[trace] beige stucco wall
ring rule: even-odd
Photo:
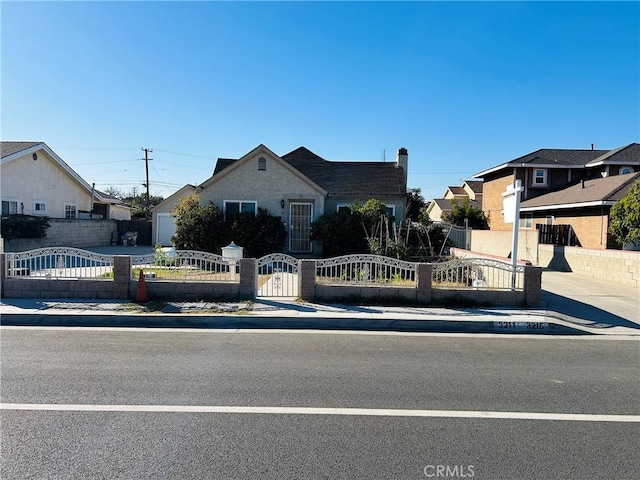
[[[83,188],[53,161],[43,150],[38,150],[38,159],[34,161],[30,154],[15,159],[2,165],[0,169],[0,193],[3,200],[18,201],[18,213],[22,213],[35,216],[34,201],[46,202],[46,210],[43,214],[52,218],[65,218],[65,204],[75,204],[78,211],[89,211],[91,206],[91,194]],[[25,206],[22,211],[20,203]]]
[[[573,229],[581,247],[591,249],[606,249],[607,245],[608,215],[604,214],[598,214],[594,212],[590,214],[584,212],[579,216],[572,216],[568,215],[564,216],[555,215],[553,224],[567,224],[571,225]],[[534,230],[536,223],[545,223],[545,216],[540,216],[536,211],[533,218],[533,224]]]
[[[293,202],[313,202],[313,218],[316,219],[324,213],[324,196],[322,192],[313,187],[309,183],[286,167],[283,162],[275,159],[263,152],[258,153],[234,166],[228,168],[234,168],[228,172],[223,172],[213,184],[205,188],[200,194],[200,203],[205,204],[210,201],[223,209],[223,201],[256,201],[259,208],[267,208],[272,216],[280,216],[283,222],[289,223],[289,205]],[[266,158],[266,171],[258,171],[258,158],[262,156]],[[281,208],[281,199],[285,199],[285,209]]]

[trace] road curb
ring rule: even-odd
[[[314,330],[336,330],[394,332],[465,333],[526,334],[559,335],[591,335],[592,332],[549,321],[546,329],[528,330],[513,328],[498,328],[497,323],[516,323],[520,324],[525,322],[500,322],[480,320],[444,320],[374,319],[350,318],[311,318],[307,317],[285,318],[273,316],[226,315],[204,316],[188,314],[172,315],[132,315],[122,314],[114,315],[40,314],[2,314],[2,325],[8,326],[77,327],[116,327],[161,328],[224,329],[261,329]]]

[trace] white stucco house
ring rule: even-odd
[[[132,209],[122,204],[119,199],[97,190],[80,176],[43,142],[27,142],[1,141],[0,192],[2,203],[2,215],[18,214],[46,216],[50,218],[58,218],[77,219],[82,218],[130,220]]]
[[[284,155],[280,156],[261,144],[238,159],[218,158],[213,175],[198,186],[187,185],[153,209],[154,233],[157,242],[166,245],[176,228],[169,219],[171,210],[180,199],[197,192],[201,206],[212,203],[222,209],[227,220],[237,213],[251,212],[255,214],[260,207],[268,210],[271,215],[279,216],[285,225],[288,236],[284,250],[293,254],[319,254],[321,247],[310,240],[311,223],[323,214],[333,212],[355,201],[365,201],[373,197],[383,202],[398,224],[403,221],[405,212],[408,153],[406,148],[399,149],[396,162],[328,161],[304,147],[300,147]]]

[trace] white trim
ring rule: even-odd
[[[15,214],[19,214],[19,208],[21,203],[19,198],[15,197],[1,197],[0,202],[16,203],[16,210]],[[7,213],[10,215],[13,213]],[[1,208],[1,203],[0,206]],[[0,212],[1,214],[1,209]]]
[[[43,216],[47,215],[47,201],[45,200],[38,199],[34,199],[32,203],[32,211],[34,216],[42,215]],[[43,204],[44,206],[44,210],[37,210],[36,207],[37,204]]]
[[[293,229],[292,212],[293,206],[298,205],[310,205],[310,217],[309,215],[310,225],[313,221],[314,217],[314,203],[306,201],[308,202],[290,202],[289,215],[289,251],[296,253],[311,253],[313,250],[313,246],[310,237],[311,231],[309,231],[309,250],[294,250],[291,248],[293,239],[292,230]]]
[[[613,205],[614,201],[594,201],[590,202],[577,203],[549,205],[545,206],[529,207],[522,207],[521,210],[523,212],[531,212],[547,210],[562,209],[580,208]]]
[[[78,219],[79,217],[78,205],[74,203],[64,203],[64,218],[67,219]],[[75,215],[73,218],[67,217],[67,207],[73,207],[75,210]]]
[[[533,188],[538,187],[547,187],[549,182],[548,179],[548,172],[546,168],[536,167],[532,169],[532,175],[531,182],[530,186]],[[543,173],[543,177],[538,177],[536,172],[540,171]],[[536,183],[537,178],[542,178],[543,182],[541,183]]]
[[[227,207],[226,208],[227,203],[238,203],[239,205],[239,209],[238,214],[243,213],[248,213],[246,212],[242,212],[242,204],[245,203],[243,204],[253,203],[254,205],[254,215],[258,216],[257,215],[258,211],[258,202],[255,200],[236,200],[230,199],[228,200],[223,200],[223,213],[225,221],[227,221],[226,216],[227,215],[226,211]]]

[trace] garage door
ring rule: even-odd
[[[173,217],[168,214],[160,214],[160,212],[157,216],[156,242],[164,246],[172,246],[171,237],[175,234],[176,228]]]

